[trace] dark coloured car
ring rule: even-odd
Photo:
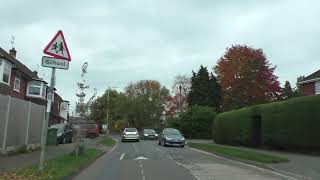
[[[165,128],[159,136],[159,145],[166,146],[173,146],[182,147],[182,149],[185,145],[185,139],[182,134],[181,134],[179,130],[172,128]]]
[[[60,123],[62,124],[55,124],[50,126],[50,128],[54,128],[57,129],[57,143],[59,144],[72,143],[73,134],[72,127],[70,124],[64,123]]]
[[[141,134],[141,139],[145,140],[149,139],[153,140],[157,139],[157,137],[156,133],[154,129],[144,129]]]

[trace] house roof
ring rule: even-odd
[[[306,77],[299,83],[302,84],[303,84],[312,82],[320,80],[320,70],[317,71]]]
[[[17,59],[13,57],[8,53],[0,47],[0,57],[2,57],[6,59],[11,62],[11,63],[15,65],[16,70],[17,69],[28,77],[32,79],[39,79],[39,77],[27,67],[18,60]]]

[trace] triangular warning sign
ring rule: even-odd
[[[45,47],[44,52],[45,54],[50,55],[58,59],[62,59],[66,60],[71,61],[71,59],[69,51],[63,34],[61,30],[60,29],[57,33],[47,46]]]

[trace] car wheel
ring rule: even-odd
[[[62,143],[62,144],[66,144],[66,138],[63,138]]]
[[[72,143],[73,142],[73,138],[71,137],[69,141],[69,143]]]
[[[184,145],[181,145],[180,148],[184,148]]]
[[[158,145],[161,145],[160,141],[158,141]]]
[[[138,142],[141,140],[137,139],[137,143]]]

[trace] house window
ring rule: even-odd
[[[67,111],[68,106],[68,102],[62,102],[60,107],[61,109],[61,111]]]
[[[14,90],[18,92],[20,92],[20,85],[21,81],[20,78],[16,77],[15,76],[14,86]]]
[[[30,81],[29,83],[28,81],[27,92],[27,96],[43,98],[47,97],[46,96],[46,86],[45,82],[39,81]]]
[[[0,82],[4,83],[9,85],[10,84],[11,68],[12,67],[10,63],[5,60],[1,59],[3,60],[0,60]]]
[[[316,95],[320,94],[320,81],[316,81],[318,82],[315,82],[315,93]]]

